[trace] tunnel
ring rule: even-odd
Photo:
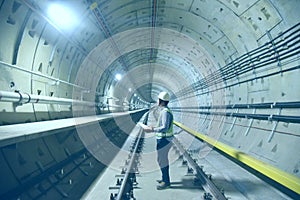
[[[113,191],[110,196],[91,196],[98,184],[102,187],[110,184],[106,181],[115,178],[105,179],[105,174],[121,169],[115,161],[119,156],[123,159],[135,149],[125,150],[135,134],[146,139],[138,139],[134,144],[151,140],[140,131],[139,123],[150,124],[157,120],[157,96],[163,91],[170,93],[169,107],[174,116],[174,135],[181,145],[173,152],[185,149],[179,157],[195,155],[197,159],[190,159],[188,170],[192,174],[205,172],[216,168],[218,172],[211,171],[202,184],[204,188],[212,182],[230,199],[300,199],[300,89],[299,84],[300,70],[300,1],[258,0],[86,0],[79,1],[63,0],[0,0],[0,195],[0,200],[17,199],[117,199]],[[180,195],[191,195],[191,199],[195,198],[212,199],[209,193],[198,194],[183,187],[178,189],[178,196],[172,195],[168,199],[184,199]],[[132,195],[120,199],[147,199],[142,186],[134,186]],[[255,178],[239,180],[235,168],[230,166],[237,166]],[[146,191],[154,196],[150,199],[160,199],[155,188]],[[171,187],[167,192],[173,193]],[[142,165],[141,170],[148,168]]]

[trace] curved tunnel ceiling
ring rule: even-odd
[[[197,79],[215,71],[217,66],[224,65],[224,61],[255,47],[258,45],[256,41],[261,35],[259,28],[269,28],[267,27],[253,27],[257,30],[254,34],[248,23],[252,21],[251,17],[246,21],[247,16],[237,17],[236,13],[241,14],[252,5],[258,7],[262,7],[262,13],[266,19],[270,21],[274,25],[279,22],[280,17],[272,5],[267,1],[255,4],[256,1],[248,2],[245,8],[235,1],[232,5],[225,2],[211,1],[209,4],[205,1],[153,1],[106,1],[94,3],[91,6],[94,17],[105,36],[109,44],[102,49],[98,50],[103,45],[99,45],[94,51],[98,51],[99,54],[108,48],[112,48],[109,52],[117,55],[112,60],[119,58],[120,67],[114,70],[110,70],[112,77],[109,83],[113,84],[114,74],[119,73],[127,73],[131,66],[125,62],[130,59],[124,54],[130,50],[143,49],[150,49],[145,61],[150,63],[156,63],[155,54],[165,57],[178,57],[189,64],[186,66],[180,66],[186,70],[192,73],[181,73],[191,86]],[[153,101],[149,94],[149,89],[142,88],[138,85],[133,84],[134,90],[138,89],[139,95],[145,100],[149,102]],[[164,78],[159,81],[161,85],[167,85],[174,80]],[[149,76],[147,82],[151,84],[152,78],[156,76],[151,70],[150,65]],[[107,66],[103,66],[103,62],[96,61],[101,68],[110,68]],[[132,74],[130,77],[134,83],[133,77],[140,77],[140,74]],[[225,21],[235,21],[234,25],[229,23],[222,23]],[[173,93],[179,92],[180,88],[174,88],[176,91],[169,91]],[[166,73],[158,69],[156,74]],[[165,54],[165,52],[171,52],[171,55]],[[171,67],[177,67],[169,62]],[[151,27],[142,29],[138,27]],[[213,60],[218,63],[218,65],[213,63]],[[263,19],[258,16],[258,20]],[[111,86],[104,88],[107,90]],[[235,31],[238,27],[239,31]],[[245,37],[247,41],[243,41]],[[107,59],[109,55],[104,58]]]
[[[83,8],[78,1],[76,5],[72,3],[71,7],[75,9],[79,19],[81,14],[81,24],[74,28],[74,33],[71,39],[77,42],[77,34],[81,32],[80,38],[85,34],[89,41],[82,47],[86,50],[91,49],[93,53],[97,52],[92,59],[100,68],[107,68],[109,72],[105,74],[105,86],[99,82],[98,88],[100,95],[107,95],[110,84],[115,84],[115,73],[125,74],[132,68],[128,51],[134,51],[138,54],[144,54],[146,49],[150,49],[143,59],[154,67],[157,61],[156,57],[168,57],[166,65],[182,71],[182,75],[191,85],[201,77],[213,72],[216,68],[224,65],[226,61],[230,60],[244,53],[248,50],[258,46],[257,41],[265,30],[276,24],[281,20],[279,15],[269,1],[249,1],[245,3],[237,1],[230,2],[224,1],[154,1],[86,1]],[[152,96],[147,89],[133,83],[134,90],[147,102],[153,101]],[[251,25],[254,20],[247,15],[252,15],[251,10],[252,5],[256,9],[260,8],[262,17],[258,16],[256,20],[268,20],[268,27],[263,23]],[[166,78],[159,81],[159,85],[167,85],[171,80]],[[184,60],[175,66],[170,60]],[[157,75],[150,74],[146,82],[151,83],[151,79]],[[166,72],[158,68],[154,71],[158,74]],[[43,8],[49,5],[36,1]],[[115,60],[118,60],[119,66],[114,66]],[[131,74],[131,79],[140,75]],[[178,92],[181,88],[177,88],[172,94]],[[69,35],[68,31],[62,30],[64,34]],[[188,40],[194,41],[192,45]],[[98,47],[90,49],[93,45]],[[183,62],[188,64],[183,67]],[[161,34],[161,30],[166,31]],[[85,44],[80,42],[80,46]],[[165,87],[160,89],[169,89]],[[110,50],[104,53],[109,48]]]
[[[118,73],[125,74],[132,84],[126,88],[132,88],[134,92],[137,88],[139,93],[147,102],[153,102],[153,98],[149,96],[152,92],[144,88],[139,88],[143,85],[148,84],[157,84],[165,87],[160,90],[167,90],[172,93],[178,92],[182,87],[174,88],[174,83],[180,79],[185,80],[180,84],[186,87],[205,75],[214,70],[215,66],[212,60],[206,51],[198,43],[187,36],[169,29],[157,28],[140,28],[138,29],[132,29],[115,35],[102,43],[92,51],[83,63],[82,68],[87,65],[91,68],[92,65],[94,65],[93,75],[97,78],[102,76],[103,70],[105,70],[113,77],[107,82],[108,78],[107,77],[105,83],[113,83],[114,75]],[[127,64],[130,57],[123,56],[131,52],[136,51],[140,49],[145,50],[145,48],[149,48],[148,55],[146,54],[144,62],[149,62],[148,67],[145,71],[135,74],[138,70],[133,70],[135,67]],[[174,56],[180,59],[171,59],[167,60],[166,65],[162,65],[158,67],[156,57],[171,58]],[[93,84],[95,80],[94,78],[90,78],[92,74],[83,75],[83,71],[78,78],[80,79],[92,80]],[[119,58],[120,67],[113,67],[114,61]],[[140,78],[142,78],[144,82],[140,85],[136,85],[136,79]],[[171,60],[183,60],[179,63],[172,64]],[[121,98],[120,93],[114,93],[114,97]],[[178,71],[177,75],[171,73],[174,71]],[[182,63],[186,63],[186,66],[181,66]],[[95,73],[96,69],[98,69],[99,73]],[[151,41],[156,41],[152,45]],[[155,82],[152,78],[156,78]],[[156,90],[154,94],[158,94]],[[186,84],[182,83],[187,82]]]
[[[179,81],[178,74],[190,84],[200,78],[204,70],[199,69],[203,62],[213,65],[211,60],[208,56],[204,49],[200,47],[198,43],[181,34],[165,29],[156,28],[155,30],[151,29],[133,29],[117,35],[111,38],[108,43],[115,43],[119,45],[115,48],[110,50],[115,53],[109,56],[115,56],[119,54],[119,59],[111,64],[107,67],[103,65],[107,59],[111,60],[117,60],[106,55],[103,61],[98,58],[98,65],[107,70],[104,82],[112,83],[114,75],[118,73],[124,74],[128,73],[127,75],[133,84],[129,87],[135,89],[140,88],[138,91],[143,98],[147,97],[146,101],[150,102],[153,101],[149,96],[152,92],[142,88],[134,83],[136,79],[142,78],[145,83],[149,83],[156,84],[158,80],[159,85],[165,85],[165,89],[173,87],[172,88],[171,92],[176,92],[181,87],[175,88],[170,85],[175,85],[174,82]],[[141,73],[136,74],[132,73],[134,68],[144,63],[148,63],[148,68]],[[97,55],[105,49],[109,48],[109,46],[103,44],[98,46],[93,53]],[[152,48],[148,41],[152,41],[151,37],[153,37],[157,44],[154,44]],[[138,63],[132,63],[136,57],[140,59]],[[110,81],[108,81],[107,75],[111,75]],[[154,77],[156,78],[156,82],[152,82]],[[177,75],[172,72],[177,71]],[[174,40],[177,44],[173,44]],[[117,62],[119,66],[115,66]],[[127,36],[122,36],[124,34]]]

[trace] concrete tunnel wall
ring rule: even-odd
[[[300,158],[291,156],[299,153],[299,123],[292,123],[281,121],[219,115],[208,115],[204,112],[219,112],[299,116],[299,108],[280,107],[258,108],[249,107],[235,108],[200,108],[204,106],[219,106],[246,105],[283,102],[297,102],[300,98],[298,79],[300,73],[298,69],[256,79],[255,77],[274,73],[280,70],[278,64],[282,65],[282,70],[299,65],[299,51],[295,56],[283,63],[278,62],[268,65],[264,71],[255,73],[251,71],[238,78],[242,80],[253,79],[239,84],[237,78],[215,84],[211,88],[195,91],[191,85],[202,78],[227,65],[256,48],[264,45],[280,34],[299,23],[299,14],[300,4],[298,0],[288,1],[263,0],[241,1],[185,1],[173,3],[168,2],[165,10],[168,14],[160,19],[168,22],[163,28],[180,34],[161,39],[164,35],[158,32],[155,36],[158,42],[152,46],[166,53],[164,60],[178,66],[173,68],[169,65],[152,62],[153,70],[149,71],[142,63],[136,65],[121,82],[115,83],[113,75],[108,73],[106,77],[96,77],[88,81],[89,75],[83,79],[78,78],[80,70],[93,75],[93,68],[84,68],[83,63],[88,62],[87,57],[92,56],[92,52],[99,52],[97,61],[104,59],[112,65],[107,67],[112,73],[119,63],[114,64],[115,60],[135,50],[137,43],[130,51],[125,48],[130,48],[125,38],[116,38],[117,34],[133,28],[129,23],[117,24],[119,28],[115,30],[115,40],[120,39],[120,54],[113,55],[110,44],[107,49],[97,47],[106,38],[93,20],[93,16],[86,9],[87,5],[83,2],[74,3],[83,16],[80,27],[69,35],[59,30],[46,19],[40,9],[44,5],[34,6],[38,1],[31,4],[25,1],[1,0],[0,5],[0,75],[0,90],[13,92],[17,90],[25,93],[49,97],[53,97],[94,102],[96,98],[103,106],[85,112],[85,108],[76,111],[72,104],[49,104],[0,102],[0,125],[7,125],[67,118],[78,116],[124,110],[124,99],[130,101],[136,88],[132,82],[131,77],[139,77],[134,81],[140,86],[147,83],[153,83],[156,87],[152,95],[153,100],[160,89],[166,89],[179,97],[169,105],[175,107],[192,106],[195,110],[174,110],[175,119],[198,131],[211,136],[231,146],[294,175],[300,177]],[[20,174],[15,177],[22,177],[39,170],[38,163],[31,164],[27,171],[21,174],[21,168],[8,169],[9,163],[21,163],[25,160],[37,160],[31,157],[44,151],[33,147],[45,143],[54,146],[66,145],[68,149],[77,148],[77,142],[68,139],[69,143],[61,144],[55,141],[58,135],[31,141],[25,144],[16,144],[1,150],[4,168],[3,174]],[[150,35],[141,40],[140,47],[149,47]],[[192,95],[182,95],[179,99],[180,92],[185,89],[193,90]],[[117,20],[130,5],[126,5],[112,20]],[[10,157],[10,153],[16,155],[23,151],[29,153],[25,156]],[[144,107],[149,105],[136,99],[136,106]],[[111,8],[103,6],[103,13],[109,15]],[[8,190],[21,183],[13,179],[12,184]],[[140,14],[147,11],[138,7],[134,11]],[[124,90],[124,86],[134,88],[129,94]],[[142,16],[140,29],[145,27]],[[225,88],[214,91],[213,89],[224,86]],[[45,159],[46,164],[53,165],[49,160]],[[174,77],[178,82],[171,84]],[[79,141],[78,150],[83,148]],[[188,41],[192,41],[191,45],[185,45]],[[193,57],[196,51],[202,52]],[[179,66],[187,68],[181,71]],[[175,61],[182,56],[182,61]],[[113,105],[107,107],[107,102]],[[168,39],[169,43],[162,43]],[[148,74],[147,79],[143,74]],[[167,72],[171,73],[164,77]],[[62,155],[66,154],[64,149]]]

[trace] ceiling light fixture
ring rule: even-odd
[[[122,79],[122,75],[118,73],[118,74],[115,75],[116,80],[118,80],[118,81]]]
[[[68,30],[73,28],[77,25],[78,21],[78,19],[74,12],[67,6],[62,4],[55,3],[51,3],[53,4],[50,4],[47,11],[49,19],[60,29],[63,30]]]

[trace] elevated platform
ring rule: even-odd
[[[0,147],[20,142],[37,138],[47,136],[52,134],[70,129],[75,128],[75,126],[82,126],[103,121],[108,119],[120,117],[132,114],[142,110],[137,110],[135,111],[124,112],[116,113],[112,113],[99,115],[82,117],[62,119],[56,120],[36,122],[19,124],[8,125],[0,126]]]

